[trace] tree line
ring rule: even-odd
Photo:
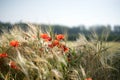
[[[110,25],[104,26],[106,25],[100,25],[90,26],[87,30],[86,27],[83,25],[75,26],[71,27],[62,25],[55,25],[41,24],[37,24],[33,23],[33,25],[37,26],[36,25],[42,29],[44,31],[50,28],[54,31],[51,31],[57,34],[67,34],[68,36],[68,40],[73,41],[77,39],[78,39],[79,35],[79,34],[83,34],[88,40],[91,33],[92,34],[94,31],[98,36],[102,34],[103,35],[107,35],[105,34],[109,33],[109,35],[107,39],[107,41],[120,41],[120,25],[115,25],[114,24],[113,29],[111,29],[112,27]],[[12,27],[20,27],[22,30],[27,31],[28,27],[29,26],[25,23],[21,22],[13,24],[9,23],[0,22],[0,34],[4,33],[5,31],[8,32],[12,29],[14,28]]]

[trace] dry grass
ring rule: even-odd
[[[57,46],[51,48],[47,45],[53,41],[48,42],[44,41],[41,37],[40,39],[40,34],[45,33],[46,33],[53,38],[51,39],[54,40],[56,35],[51,32],[53,31],[44,31],[46,32],[41,31],[41,29],[29,24],[29,30],[26,32],[20,29],[16,28],[15,28],[9,32],[11,33],[5,33],[1,36],[0,41],[0,53],[7,53],[9,57],[5,58],[0,58],[0,80],[83,80],[88,77],[94,78],[92,79],[95,80],[118,80],[118,77],[114,77],[112,73],[114,70],[115,72],[119,71],[114,65],[116,61],[116,57],[119,61],[120,56],[119,53],[120,48],[118,44],[119,43],[109,43],[98,39],[94,37],[93,36],[89,42],[85,37],[81,35],[77,42],[69,42],[62,40],[61,39],[60,43],[65,45],[70,48],[68,52],[66,52]],[[16,40],[20,43],[18,47],[14,47],[10,46],[10,41],[13,41],[11,40]],[[10,61],[14,61],[16,64],[17,68],[12,68],[9,64]],[[120,74],[119,73],[119,72],[114,74],[116,75]]]

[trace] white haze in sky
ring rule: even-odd
[[[60,24],[70,26],[78,25],[82,24],[87,26],[99,24],[107,25],[109,24],[111,25],[120,24],[120,0],[0,0],[0,21],[7,22],[11,22],[13,23],[21,21],[26,22],[46,23],[49,24]]]

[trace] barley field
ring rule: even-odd
[[[12,29],[9,33],[5,33],[0,36],[0,80],[120,80],[120,43],[118,42],[107,42],[104,40],[100,39],[99,40],[97,35],[95,34],[90,34],[92,35],[88,41],[84,36],[85,35],[80,35],[78,39],[76,41],[72,42],[68,41],[67,38],[67,34],[56,34],[52,33],[52,29],[49,29],[49,31],[43,31],[39,28],[29,24],[29,29],[27,32],[20,29],[21,28],[16,28]]]

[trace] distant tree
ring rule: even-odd
[[[114,28],[114,32],[116,33],[120,33],[120,25],[115,25]]]
[[[14,23],[13,27],[18,27],[22,29],[23,31],[27,31],[28,29],[28,25],[26,23],[20,22],[15,24]]]
[[[12,29],[12,24],[8,22],[6,23],[0,22],[0,32],[4,33],[2,32],[6,31],[9,32],[10,29]],[[4,30],[5,31],[3,31],[3,30]]]
[[[84,34],[87,39],[89,39],[89,34],[90,36],[91,32],[96,32],[99,36],[104,32],[110,32],[108,39],[108,41],[114,41],[112,40],[119,41],[120,41],[120,25],[116,25],[114,26],[114,30],[111,30],[111,26],[110,25],[104,26],[106,25],[98,25],[92,26],[88,29],[86,29],[84,25],[82,25],[70,27],[62,25],[52,25],[44,24],[40,24],[30,23],[32,24],[39,27],[41,30],[42,28],[42,32],[46,32],[50,30],[51,27],[53,29],[53,33],[58,34],[62,34],[67,33],[68,37],[68,40],[72,40],[72,41],[77,39],[79,36],[79,34]],[[8,32],[14,27],[12,26],[17,27],[18,27],[25,31],[29,30],[28,29],[28,25],[26,23],[22,22],[20,22],[13,24],[6,22],[8,23],[0,22],[0,34],[4,33],[4,31]]]
[[[54,33],[58,34],[62,34],[67,32],[68,31],[68,27],[66,26],[56,25],[52,25],[52,26]]]

